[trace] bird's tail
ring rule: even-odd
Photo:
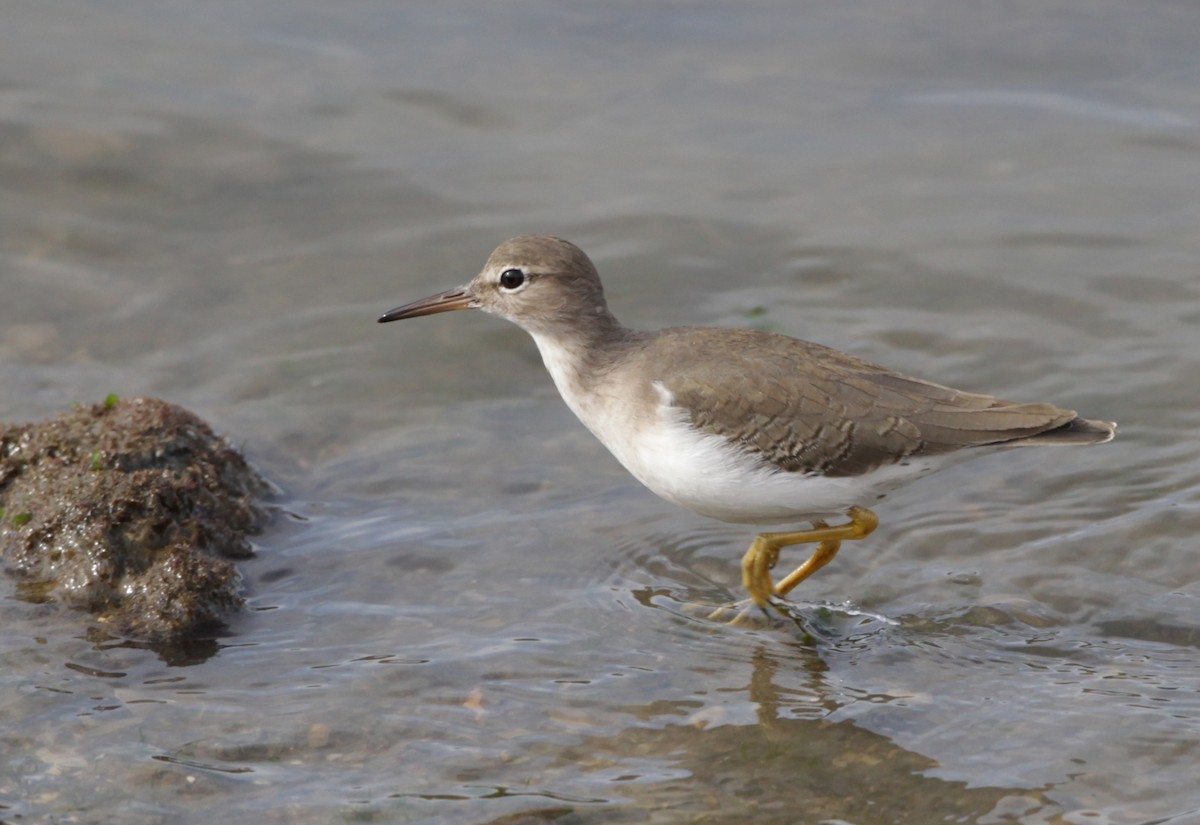
[[[1034,435],[1005,443],[1004,446],[1085,445],[1105,443],[1112,440],[1117,432],[1117,424],[1113,422],[1086,419],[1077,416],[1066,424]]]

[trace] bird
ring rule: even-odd
[[[1115,438],[1116,423],[1091,419],[1049,403],[1019,403],[922,380],[821,344],[759,330],[704,327],[674,327],[645,332],[624,327],[610,312],[596,266],[577,245],[549,235],[525,235],[502,242],[490,255],[481,272],[466,284],[390,310],[377,319],[381,323],[476,308],[514,323],[532,337],[564,403],[636,479],[663,499],[702,515],[730,523],[806,528],[758,533],[742,557],[742,581],[752,604],[766,611],[835,557],[844,541],[864,539],[876,528],[879,519],[869,507],[896,487],[957,461],[1000,448],[1101,444]],[[785,547],[816,544],[808,559],[776,582],[773,571]]]

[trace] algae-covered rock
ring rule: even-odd
[[[0,551],[6,571],[18,580],[18,594],[30,600],[53,600],[93,613],[114,632],[152,641],[175,641],[219,628],[227,616],[243,604],[239,575],[232,561],[252,555],[246,536],[261,529],[266,514],[255,502],[269,487],[244,459],[200,419],[181,407],[153,398],[118,400],[112,396],[106,401],[45,422],[0,426]]]

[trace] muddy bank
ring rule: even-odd
[[[17,595],[31,601],[55,601],[90,613],[110,633],[156,642],[174,642],[219,630],[225,620],[243,605],[239,575],[233,561],[252,555],[247,536],[263,528],[265,513],[257,501],[269,489],[265,481],[202,420],[181,407],[154,398],[117,399],[111,395],[106,401],[43,422],[0,426],[0,552],[6,572],[17,581]]]

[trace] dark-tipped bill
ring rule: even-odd
[[[388,311],[378,318],[378,322],[382,323],[422,316],[464,309],[477,308],[476,304],[466,287],[458,287],[414,302]]]

